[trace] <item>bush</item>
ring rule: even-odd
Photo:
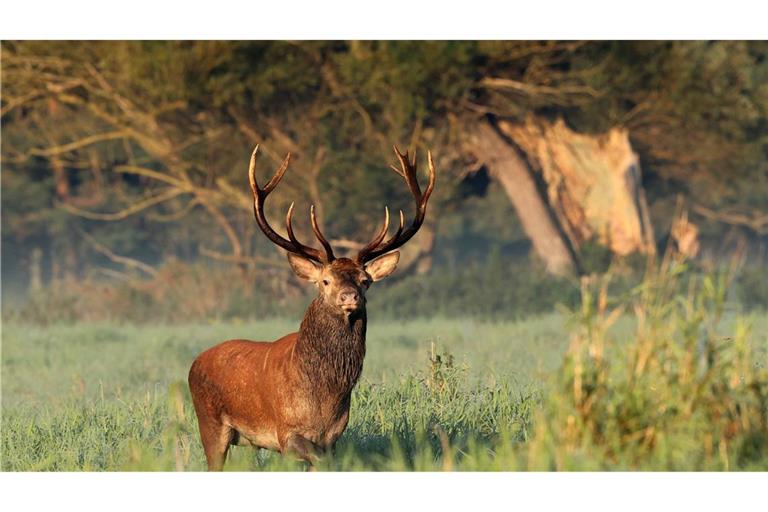
[[[578,299],[578,286],[575,280],[548,275],[541,269],[527,263],[505,261],[498,252],[492,252],[486,261],[477,261],[455,268],[433,268],[429,274],[418,276],[410,276],[371,290],[369,302],[379,315],[394,318],[471,316],[486,319],[511,319],[552,311],[560,304],[574,306]]]
[[[90,279],[66,284],[59,283],[33,295],[16,311],[3,310],[4,318],[44,325],[63,322],[94,321],[128,322],[132,323],[165,322],[237,321],[258,318],[299,317],[315,293],[313,286],[300,282],[284,270],[262,270],[257,273],[243,273],[232,267],[218,267],[202,264],[186,264],[176,261],[164,265],[153,279],[105,282]],[[368,295],[369,309],[382,319],[422,318],[467,316],[492,320],[518,319],[530,315],[550,312],[561,306],[572,309],[579,303],[579,285],[577,279],[552,276],[533,263],[516,259],[506,259],[497,251],[491,251],[486,260],[473,260],[467,264],[434,266],[426,275],[396,276],[375,285]],[[768,309],[768,285],[763,268],[752,267],[744,270],[735,286],[736,296],[747,309]],[[625,259],[612,262],[607,272],[614,276],[608,283],[609,295],[627,297],[641,280],[640,261]],[[677,275],[678,284],[683,290],[703,274],[699,271]]]
[[[4,311],[4,316],[35,324],[69,323],[80,321],[106,321],[120,323],[164,322],[168,323],[247,319],[280,316],[298,313],[307,302],[306,289],[293,287],[282,276],[276,280],[266,271],[255,276],[244,274],[232,267],[220,268],[199,264],[186,264],[176,261],[164,265],[152,279],[106,282],[88,279],[69,283],[58,283],[34,294],[16,311]]]
[[[263,271],[255,275],[244,275],[234,268],[219,268],[201,264],[187,264],[173,262],[163,266],[153,279],[110,282],[90,280],[55,285],[33,295],[15,312],[4,311],[5,316],[31,323],[45,325],[58,322],[101,321],[140,323],[149,322],[175,322],[233,320],[288,316],[300,316],[315,291],[310,285],[300,284],[285,271]],[[517,318],[531,314],[551,311],[559,304],[574,305],[578,296],[576,281],[553,277],[524,263],[505,262],[498,253],[491,253],[488,260],[453,269],[447,266],[435,268],[427,275],[413,275],[376,284],[368,295],[371,310],[375,309],[380,318],[404,318],[446,316],[471,316],[494,319]]]
[[[768,469],[768,374],[757,358],[744,323],[738,322],[732,336],[722,336],[719,325],[725,302],[727,279],[722,275],[683,279],[683,267],[647,279],[624,303],[612,304],[608,298],[606,281],[583,284],[581,309],[574,313],[575,327],[570,348],[546,406],[537,416],[534,437],[528,451],[528,466],[537,469],[634,469],[697,470]],[[616,340],[610,334],[609,327],[627,310],[635,314],[635,332],[632,340]]]

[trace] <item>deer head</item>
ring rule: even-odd
[[[404,179],[415,201],[416,213],[411,225],[405,228],[405,217],[401,209],[399,227],[392,237],[387,239],[390,219],[389,210],[385,207],[384,221],[381,228],[369,243],[362,248],[354,258],[336,258],[330,244],[319,228],[313,204],[310,210],[311,226],[316,237],[323,247],[323,251],[299,242],[296,238],[292,226],[293,202],[288,209],[286,219],[287,239],[275,232],[267,221],[264,212],[264,203],[268,195],[278,184],[287,170],[290,160],[290,152],[286,157],[274,175],[263,188],[259,187],[255,177],[255,167],[258,148],[258,144],[252,153],[249,169],[249,178],[254,200],[254,213],[259,227],[271,241],[288,252],[288,260],[297,277],[317,284],[319,298],[342,314],[348,315],[365,308],[365,293],[371,284],[388,276],[394,271],[399,259],[399,252],[395,251],[415,235],[424,221],[427,203],[435,185],[435,170],[431,156],[428,152],[429,180],[426,190],[422,193],[417,178],[417,165],[415,159],[411,163],[407,152],[403,154],[395,147],[395,151],[401,167],[390,167]]]

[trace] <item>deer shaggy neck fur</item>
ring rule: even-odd
[[[361,373],[366,349],[365,342],[367,319],[364,306],[350,315],[340,314],[339,310],[318,297],[313,300],[306,312],[299,331],[296,349],[301,372],[312,385],[315,392],[343,395],[350,393]]]

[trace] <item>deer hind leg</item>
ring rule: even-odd
[[[200,434],[209,471],[222,471],[230,443],[235,433],[232,428],[222,422],[219,412],[210,400],[206,400],[206,396],[198,391],[195,387],[191,386],[193,403],[197,416]]]
[[[222,423],[211,418],[199,418],[200,433],[209,471],[221,471],[224,465],[230,444],[233,438],[234,432],[232,428]]]

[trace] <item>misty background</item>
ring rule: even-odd
[[[295,200],[294,222],[300,241],[316,244],[309,225],[309,205],[315,204],[325,234],[342,254],[368,241],[381,221],[384,205],[413,219],[413,202],[403,181],[387,168],[396,162],[391,145],[410,150],[425,171],[427,149],[433,153],[438,175],[425,226],[404,250],[398,273],[369,293],[372,314],[396,317],[450,315],[514,318],[577,303],[581,278],[610,272],[619,290],[635,285],[648,265],[673,246],[703,272],[730,264],[739,270],[731,292],[734,303],[746,309],[767,307],[766,250],[768,236],[768,42],[405,41],[243,42],[233,41],[2,42],[2,296],[4,317],[42,323],[89,320],[182,322],[297,315],[314,291],[290,273],[284,255],[263,236],[254,221],[246,170],[253,145],[261,144],[256,176],[264,183],[290,151],[292,166],[265,206],[272,225],[281,232],[287,206]]]

